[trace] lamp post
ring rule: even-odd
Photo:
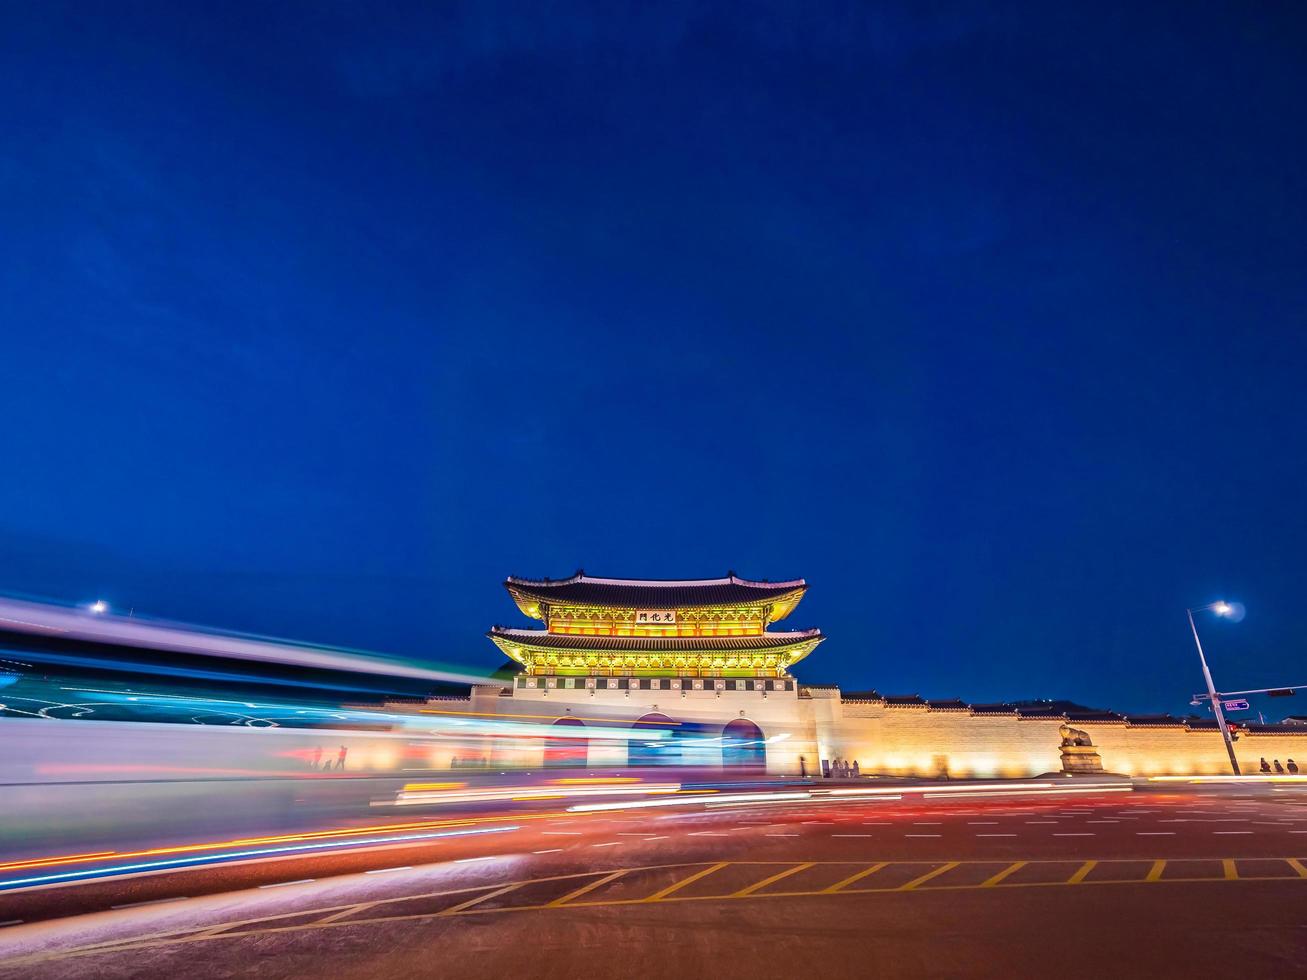
[[[1195,611],[1210,611],[1221,617],[1231,616],[1235,608],[1222,600],[1205,606],[1186,610],[1198,653],[1211,705],[1221,732],[1234,775],[1242,775],[1234,748],[1231,734],[1225,720],[1222,708],[1201,644],[1193,615]]]

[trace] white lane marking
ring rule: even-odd
[[[796,837],[800,834],[790,833],[772,833],[765,836],[772,837]]]
[[[832,834],[831,838],[870,838],[874,835],[868,834]]]
[[[25,920],[19,919],[12,919],[8,920],[0,921],[0,927],[20,924]]]
[[[1014,837],[1019,836],[1015,833],[980,833],[975,835],[977,837]]]
[[[619,832],[616,836],[643,837],[653,837],[654,835],[645,833]]]
[[[1064,837],[1071,836],[1095,836],[1096,834],[1092,832],[1055,832],[1052,836],[1060,836]]]
[[[1055,825],[1060,822],[1056,820],[1027,820],[1024,824],[1031,825]]]
[[[112,905],[111,909],[117,910],[134,908],[153,905],[169,903],[186,900],[185,896],[176,897],[156,899],[116,905]],[[12,920],[15,922],[22,920]]]
[[[688,836],[728,836],[725,833],[704,831],[698,832],[691,832],[686,835]]]
[[[461,859],[457,859],[452,863],[468,863],[472,862],[496,859],[502,857],[502,855],[489,855],[485,856],[473,857]]]
[[[623,842],[607,842],[605,843],[593,844],[592,847],[601,847],[618,846]]]
[[[937,821],[914,821],[913,824],[915,826],[926,826],[931,825],[936,826],[941,825],[941,822]]]
[[[1190,821],[1186,818],[1173,818],[1171,819],[1160,819],[1156,822],[1161,823],[1185,823]]]
[[[1107,818],[1107,819],[1088,820],[1085,824],[1112,824],[1121,822],[1119,820]]]
[[[863,822],[862,825],[865,826],[888,826],[892,825],[892,822],[886,821],[879,822]]]
[[[1236,831],[1214,831],[1214,835],[1251,835],[1254,831],[1246,830],[1240,830]]]
[[[582,832],[560,832],[542,831],[541,835],[566,836],[580,836]]]
[[[266,884],[258,886],[259,888],[264,889],[274,888],[313,882],[316,879],[303,879],[299,880]]]
[[[1174,836],[1176,832],[1170,831],[1164,831],[1160,832],[1136,832],[1136,836]]]
[[[651,842],[657,840],[664,840],[669,838],[665,836],[657,836],[651,837],[646,839],[646,842]]]
[[[363,872],[366,874],[380,874],[408,870],[412,870],[412,866],[402,866],[400,867],[396,867],[370,870]]]
[[[561,852],[562,848],[556,848],[552,849],[539,850],[531,852],[534,854],[539,854],[556,853]]]
[[[997,825],[1000,821],[967,821],[968,825]]]
[[[904,836],[908,838],[939,838],[941,834],[905,834]]]

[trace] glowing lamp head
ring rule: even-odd
[[[108,611],[108,604],[102,600],[96,600],[90,607],[90,611],[97,614],[102,614]]]

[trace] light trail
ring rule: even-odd
[[[209,865],[231,860],[332,848],[394,843],[516,831],[520,826],[511,825],[502,827],[487,827],[355,840],[333,841],[226,852],[201,856],[119,865],[87,870],[65,872],[11,880],[0,882],[0,892],[53,883],[100,879],[124,874]]]
[[[341,828],[292,834],[244,838],[225,841],[184,845],[124,852],[114,851],[43,858],[0,864],[0,871],[23,870],[96,860],[113,859],[117,860],[220,849],[226,847],[242,847],[250,845],[328,840],[332,838],[414,830],[427,830],[438,827],[447,828],[475,825],[475,820],[429,820],[360,828]]]

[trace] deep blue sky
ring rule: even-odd
[[[5,5],[0,28],[0,590],[82,600],[99,596],[153,615],[495,668],[501,660],[483,630],[521,620],[499,584],[506,574],[807,577],[811,594],[790,621],[831,637],[798,672],[804,680],[973,700],[1059,696],[1123,710],[1181,710],[1200,682],[1183,608],[1225,596],[1248,604],[1243,624],[1205,626],[1218,681],[1227,687],[1307,682],[1305,394],[1307,17],[1301,5],[983,5],[503,4],[477,0],[420,11],[372,4]]]

